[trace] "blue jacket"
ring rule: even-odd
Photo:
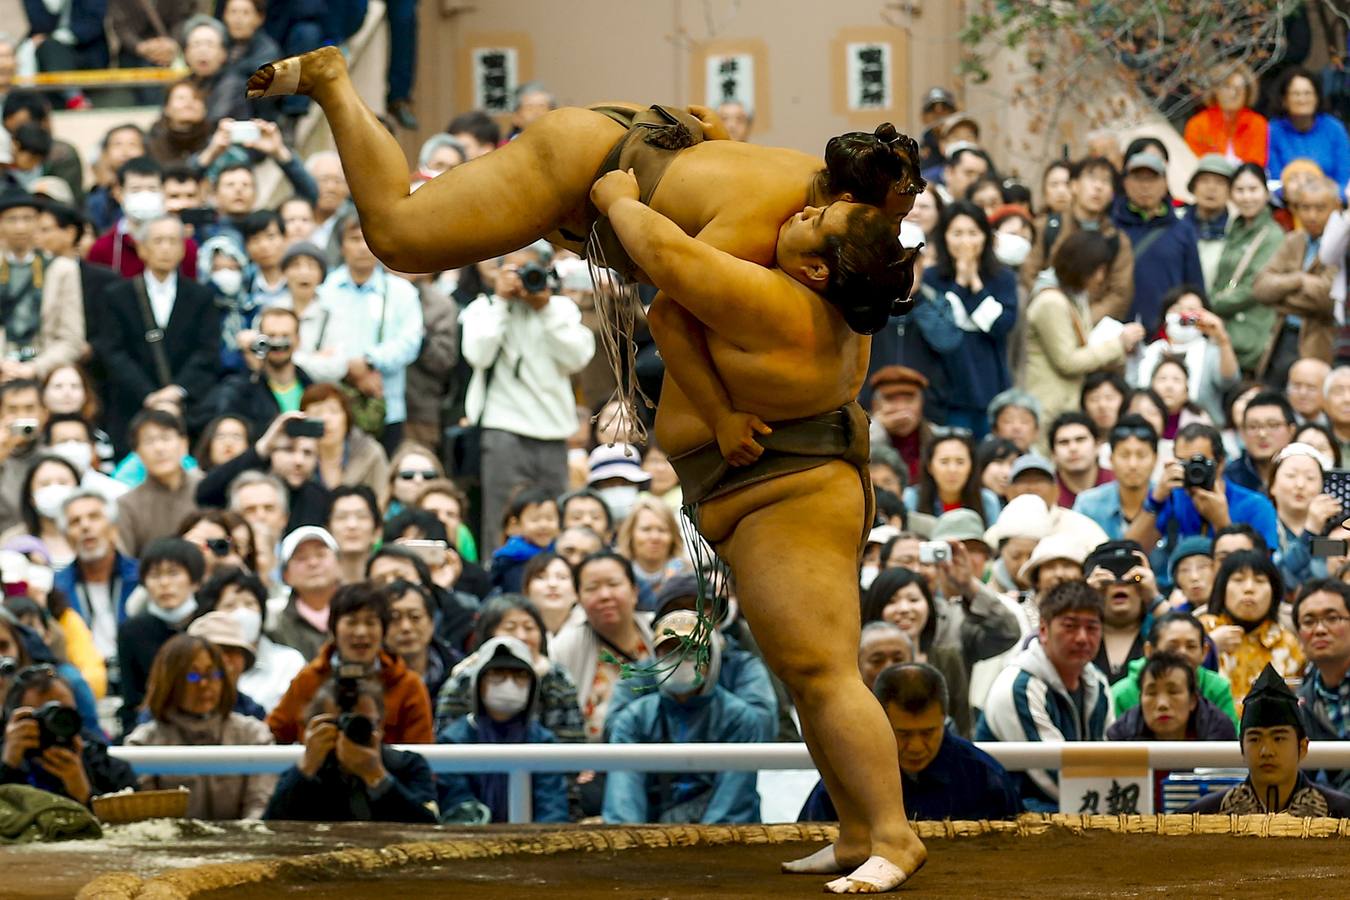
[[[992,526],[999,516],[1002,505],[997,495],[989,489],[982,487],[980,491],[982,509],[976,511],[981,513],[987,526]],[[939,516],[944,512],[940,502],[935,502],[931,509],[919,509],[918,494],[918,485],[911,485],[903,489],[902,500],[907,510]]]
[[[71,605],[84,620],[92,628],[91,611],[83,577],[79,569],[80,564],[76,561],[55,573],[53,586],[63,592]],[[138,561],[117,551],[113,571],[113,585],[116,589],[117,622],[119,626],[126,620],[126,601],[139,584],[138,575]]]
[[[603,819],[608,824],[670,822],[664,816],[671,807],[711,792],[700,820],[696,824],[756,823],[761,820],[756,771],[730,771],[668,775],[631,771],[609,772],[604,790]],[[609,735],[612,744],[642,743],[657,744],[700,742],[768,742],[773,734],[760,713],[719,685],[705,696],[698,696],[682,703],[660,692],[652,692],[630,703],[618,716],[610,713]]]
[[[947,729],[937,755],[926,768],[914,775],[902,772],[903,796],[906,814],[913,820],[993,820],[1014,818],[1022,812],[1016,789],[1009,775],[994,758],[952,731]],[[799,815],[799,821],[835,821],[839,816],[822,782],[818,782]]]
[[[1112,219],[1118,229],[1127,235],[1134,251],[1134,298],[1130,316],[1144,323],[1146,331],[1152,335],[1159,326],[1160,300],[1169,290],[1181,284],[1205,285],[1200,263],[1195,232],[1191,226],[1177,217],[1169,204],[1163,214],[1145,220],[1122,195],[1115,199],[1112,209]],[[1148,237],[1154,230],[1167,230],[1164,234]]]
[[[1119,485],[1115,481],[1090,488],[1078,494],[1072,507],[1073,511],[1083,514],[1098,524],[1106,533],[1109,539],[1115,541],[1124,539],[1128,524],[1125,520],[1121,507]]]
[[[536,823],[570,823],[568,805],[568,789],[565,775],[561,773],[535,773],[531,775],[532,793],[532,821]],[[462,803],[474,800],[485,802],[478,790],[478,775],[466,773],[441,773],[437,777],[441,809],[450,810]],[[438,743],[467,744],[479,744],[479,736],[470,714],[455,720],[437,735]],[[526,743],[557,743],[553,733],[532,719],[528,724]]]
[[[1324,113],[1317,113],[1310,131],[1300,133],[1286,117],[1270,118],[1268,125],[1268,139],[1269,149],[1267,170],[1273,178],[1277,178],[1288,163],[1299,158],[1308,158],[1317,163],[1326,175],[1336,181],[1343,193],[1350,180],[1350,139],[1343,124],[1334,116]]]
[[[978,410],[982,414],[994,396],[1011,386],[1012,382],[1009,366],[1008,338],[1017,320],[1017,281],[1012,271],[1001,265],[979,292],[975,293],[941,276],[935,268],[925,269],[923,276],[924,285],[933,289],[937,297],[936,312],[952,321],[952,327],[957,329],[960,339],[954,351],[942,355],[942,364],[947,376],[951,406]],[[1001,309],[986,331],[971,322],[968,330],[957,324],[950,298],[954,298],[968,317],[991,299],[1000,305]]]
[[[1231,522],[1249,524],[1262,536],[1268,548],[1280,547],[1276,515],[1273,505],[1265,496],[1237,485],[1225,478],[1224,483]],[[1156,528],[1166,540],[1170,524],[1175,518],[1178,539],[1194,535],[1211,534],[1213,530],[1207,521],[1202,518],[1185,490],[1178,488],[1173,490],[1157,515]]]

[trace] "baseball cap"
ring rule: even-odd
[[[1009,483],[1014,482],[1022,474],[1029,471],[1036,471],[1044,473],[1053,479],[1056,474],[1055,466],[1050,460],[1036,453],[1027,453],[1018,458],[1012,466],[1009,477]]]
[[[974,540],[984,543],[985,526],[979,514],[973,510],[965,508],[959,508],[944,513],[938,517],[931,535],[931,540],[938,541],[954,540],[963,541]]]
[[[1187,184],[1187,189],[1192,190],[1196,178],[1202,174],[1211,174],[1218,175],[1231,182],[1235,172],[1235,167],[1223,154],[1211,153],[1201,157]]]
[[[934,86],[926,92],[922,105],[922,110],[925,111],[936,105],[943,104],[955,109],[957,105],[956,100],[952,92],[945,88],[940,86]]]
[[[281,565],[283,570],[295,552],[303,543],[314,540],[320,541],[332,551],[338,552],[338,545],[327,529],[318,526],[306,525],[297,528],[285,536],[281,544]]]
[[[620,443],[612,445],[601,445],[592,450],[588,460],[589,466],[588,485],[613,478],[622,478],[634,484],[643,484],[651,481],[651,476],[642,469],[639,453],[636,446]]]
[[[1160,175],[1166,175],[1166,163],[1161,157],[1154,153],[1148,152],[1141,152],[1135,154],[1128,159],[1125,166],[1125,172],[1128,173],[1137,169],[1148,169]]]

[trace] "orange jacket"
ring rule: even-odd
[[[1234,132],[1230,135],[1226,129],[1222,110],[1215,105],[1204,109],[1192,116],[1185,126],[1184,138],[1197,157],[1212,153],[1227,155],[1230,140],[1235,155],[1244,162],[1253,162],[1265,167],[1268,157],[1268,127],[1266,118],[1246,107],[1239,111]]]
[[[434,743],[433,719],[429,694],[421,678],[407,668],[403,661],[381,649],[379,678],[384,686],[385,716],[383,739],[385,743]],[[303,739],[306,709],[322,685],[332,677],[331,657],[334,650],[332,640],[326,642],[314,658],[298,673],[277,705],[268,715],[266,721],[278,744],[291,744]]]

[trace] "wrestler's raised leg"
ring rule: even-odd
[[[835,772],[844,802],[853,804],[867,823],[871,857],[852,878],[879,874],[872,884],[842,879],[829,887],[836,891],[891,889],[922,864],[927,854],[905,817],[895,741],[885,713],[862,681],[856,663],[861,617],[856,589],[858,540],[862,532],[863,502],[857,470],[844,462],[833,462],[816,469],[771,480],[704,505],[700,520],[735,574],[740,604],[770,668],[785,682],[819,747],[811,749]]]
[[[306,54],[262,66],[247,82],[251,97],[284,80],[288,92],[310,96],[322,108],[328,120],[367,242],[377,257],[394,270],[419,273],[451,269],[507,253],[553,232],[565,216],[585,204],[594,174],[624,128],[603,115],[586,109],[564,108],[547,113],[506,146],[444,173],[410,194],[410,174],[402,148],[355,91],[340,50],[326,46]]]

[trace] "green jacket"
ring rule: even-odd
[[[1278,313],[1275,308],[1261,303],[1252,296],[1252,286],[1258,274],[1270,260],[1282,244],[1285,234],[1268,209],[1264,209],[1249,224],[1235,218],[1226,237],[1215,274],[1210,298],[1213,309],[1224,321],[1241,368],[1248,372],[1255,371],[1271,339]],[[1245,266],[1238,268],[1251,251]]]
[[[1225,677],[1211,670],[1202,667],[1197,670],[1197,682],[1201,695],[1212,703],[1238,726],[1238,719],[1229,682]],[[1147,660],[1141,657],[1128,663],[1126,676],[1111,686],[1117,717],[1125,711],[1138,705],[1140,701],[1140,674]]]

